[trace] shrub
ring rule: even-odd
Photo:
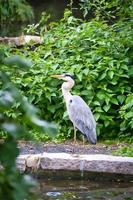
[[[87,22],[77,19],[72,16],[70,11],[66,10],[64,17],[60,22],[50,24],[47,32],[42,33],[44,44],[37,47],[33,46],[20,49],[11,49],[10,54],[18,54],[23,55],[31,59],[34,63],[29,72],[25,72],[21,73],[17,72],[12,77],[12,79],[22,92],[22,93],[26,95],[30,102],[34,103],[41,111],[42,117],[50,121],[55,121],[59,126],[59,134],[58,138],[68,138],[72,137],[72,126],[65,111],[66,109],[62,101],[62,97],[60,89],[61,82],[51,79],[49,75],[53,74],[66,72],[74,73],[76,85],[73,89],[73,94],[77,94],[83,97],[83,98],[91,108],[95,116],[97,123],[97,133],[100,138],[116,138],[120,133],[124,135],[128,128],[128,132],[131,137],[131,132],[132,126],[125,120],[124,113],[126,113],[126,109],[122,109],[127,100],[128,95],[131,95],[132,91],[132,80],[133,72],[131,67],[132,53],[132,20],[128,20],[118,21],[115,25],[110,26],[103,21],[92,20],[91,22]],[[122,130],[123,122],[125,127]]]
[[[113,1],[107,0],[79,0],[80,8],[83,12],[85,18],[89,12],[92,12],[94,16],[98,19],[105,19],[110,21],[111,22],[119,18],[132,18],[133,6],[133,2],[129,0],[126,1],[122,0],[111,0]]]
[[[35,186],[35,182],[27,175],[23,175],[17,170],[16,163],[16,158],[19,154],[19,150],[17,146],[17,141],[21,138],[27,135],[28,138],[32,138],[28,130],[28,126],[31,129],[35,127],[46,133],[53,134],[56,130],[54,125],[40,119],[37,114],[37,110],[34,106],[29,103],[25,97],[20,94],[18,90],[10,80],[9,76],[5,72],[6,69],[12,68],[11,70],[13,73],[15,67],[25,68],[31,66],[31,62],[25,59],[23,59],[18,56],[8,58],[4,61],[4,55],[5,53],[3,48],[0,55],[0,67],[3,67],[3,62],[7,64],[4,66],[4,70],[1,70],[0,75],[0,84],[1,88],[0,93],[0,139],[4,132],[5,138],[2,140],[0,140],[0,199],[13,200],[21,200],[26,199],[30,190],[31,186]],[[21,109],[21,121],[17,116]],[[10,107],[15,107],[13,106],[17,107],[15,108],[12,113]]]
[[[20,21],[25,21],[29,20],[30,21],[33,17],[33,12],[31,7],[27,2],[26,0],[18,0],[20,1],[12,0],[1,0],[0,9],[0,18],[1,26],[4,26],[5,22],[7,24],[11,23],[15,21],[15,22]]]

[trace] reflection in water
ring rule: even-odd
[[[39,200],[89,200],[87,199],[96,200],[133,200],[133,183],[126,183],[106,182],[100,182],[85,180],[65,180],[52,180],[48,179],[50,180],[40,180],[39,189],[38,191],[39,195]]]
[[[48,192],[47,191],[46,196],[55,197],[56,197],[62,194],[59,192]]]

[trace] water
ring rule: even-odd
[[[39,183],[39,187],[37,192],[39,197],[38,200],[133,200],[133,183],[112,182],[104,181],[83,180],[72,180],[68,178],[67,180],[57,179],[53,179],[55,180],[48,179],[40,180]]]

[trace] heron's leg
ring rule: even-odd
[[[76,132],[77,130],[75,126],[73,124],[74,128],[74,144],[78,143],[77,142],[76,137]]]
[[[86,136],[82,135],[83,146],[85,146],[85,137]]]

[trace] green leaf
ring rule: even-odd
[[[113,85],[117,85],[117,81],[112,81],[111,84]]]
[[[95,112],[99,112],[99,113],[103,112],[102,108],[100,107],[95,107],[94,111],[95,109]]]
[[[106,76],[106,72],[104,72],[99,78],[99,80],[103,80]]]
[[[87,68],[83,70],[83,73],[86,75],[88,75],[89,71],[89,69]]]
[[[124,104],[123,103],[126,97],[125,95],[120,95],[118,96],[117,97],[117,98],[120,103],[120,104]]]
[[[82,80],[82,75],[83,77],[82,73],[78,74],[77,75],[78,78],[81,82]]]
[[[63,119],[67,119],[66,118],[68,119],[68,112],[66,110],[63,115]]]
[[[94,116],[96,120],[97,122],[100,117],[100,114],[99,113],[95,113]]]
[[[11,92],[9,91],[0,91],[0,110],[6,108],[10,108],[13,104],[14,103],[14,99]]]
[[[104,122],[105,127],[109,127],[107,126],[111,123],[108,121],[104,121]]]
[[[1,125],[2,129],[10,134],[11,134],[12,137],[16,139],[16,138],[20,138],[23,134],[24,136],[25,130],[22,126],[17,123],[17,124],[9,122],[6,122]]]
[[[130,94],[126,99],[126,103],[129,104],[130,104],[130,108],[133,104],[133,94]]]
[[[128,69],[128,76],[132,78],[133,78],[133,67],[132,67]]]
[[[73,19],[73,16],[70,16],[68,19],[68,24],[72,23]]]
[[[16,66],[21,68],[22,69],[28,68],[32,66],[32,62],[30,60],[26,59],[23,58],[17,55],[16,56],[12,56],[8,58],[5,59],[5,64],[12,67]]]
[[[100,106],[100,102],[96,101],[94,101],[93,104],[99,106]]]
[[[10,165],[10,170],[15,164],[15,158],[18,156],[19,152],[18,147],[17,149],[17,144],[15,140],[10,138],[10,139],[5,140],[5,142],[1,144],[0,145],[0,161],[2,162],[3,166],[9,167]]]
[[[110,108],[111,105],[110,104],[108,105],[103,106],[103,109],[107,112]]]
[[[52,113],[54,113],[56,109],[55,106],[56,105],[50,105],[48,108],[48,110]]]
[[[97,97],[102,100],[105,98],[105,94],[103,92],[99,92],[98,94],[97,92]]]
[[[106,104],[109,105],[110,100],[111,99],[106,97],[105,100]]]
[[[52,136],[55,136],[56,132],[57,134],[57,129],[56,125],[52,123],[47,123],[49,122],[40,119],[36,116],[31,116],[31,117],[30,119],[32,123],[38,128],[39,128],[46,133],[48,133]]]
[[[111,98],[110,100],[113,104],[118,105],[119,105],[118,102],[119,101],[115,98]]]
[[[133,111],[131,111],[125,114],[125,118],[132,118],[133,116]]]
[[[108,76],[109,74],[110,79],[113,79],[114,73],[113,71],[108,71]]]
[[[86,96],[90,93],[91,93],[91,90],[83,90],[83,92],[82,90],[80,94]]]

